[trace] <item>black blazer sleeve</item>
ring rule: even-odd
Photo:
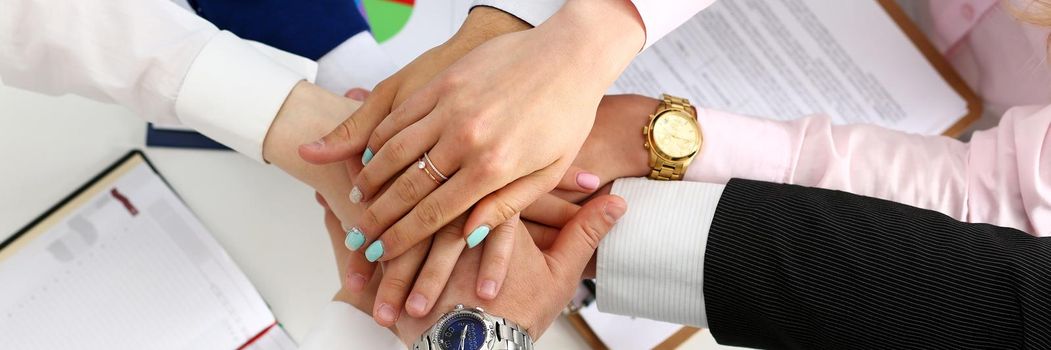
[[[1020,231],[984,224],[962,223],[940,213],[843,192],[734,179],[728,184],[720,200],[709,235],[704,264],[704,295],[708,324],[716,340],[723,344],[761,348],[826,349],[982,348],[987,349],[1051,349],[1051,238],[1036,238]]]

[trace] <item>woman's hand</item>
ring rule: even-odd
[[[384,261],[398,256],[474,206],[461,234],[472,247],[481,242],[493,227],[503,223],[556,185],[575,157],[590,128],[602,93],[641,47],[644,34],[637,14],[629,2],[572,1],[541,27],[492,39],[459,60],[393,111],[374,129],[361,157],[364,167],[355,180],[354,199],[370,202],[359,229],[370,243],[365,251],[370,260]],[[319,161],[336,159],[326,152],[345,154],[355,143],[365,146],[356,138],[365,122],[351,119],[304,156]],[[391,182],[390,190],[379,195],[380,187]],[[422,169],[413,165],[426,154],[429,162],[420,162]]]
[[[369,135],[378,124],[395,108],[399,106],[410,96],[463,56],[479,45],[497,36],[532,28],[529,24],[505,12],[487,6],[479,6],[472,9],[458,31],[446,42],[423,53],[396,73],[378,84],[368,95],[363,104],[335,131],[346,132],[342,134],[334,132],[316,142],[300,146],[299,152],[303,159],[315,164],[325,164],[361,156]],[[356,174],[361,168],[361,162],[356,159],[346,163],[351,174]]]

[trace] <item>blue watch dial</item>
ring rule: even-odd
[[[481,350],[486,340],[486,331],[484,323],[479,319],[470,315],[460,315],[452,318],[447,321],[439,334],[440,342],[445,350]]]

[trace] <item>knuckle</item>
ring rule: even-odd
[[[358,174],[356,179],[355,184],[359,185],[359,189],[371,188],[375,183],[372,178],[374,176],[367,166]]]
[[[348,139],[352,140],[355,133],[360,129],[360,125],[359,118],[355,117],[356,116],[352,116],[346,120],[343,124],[346,133],[345,135]]]
[[[326,141],[338,141],[340,142],[351,141],[351,143],[354,138],[352,136],[355,129],[355,123],[353,116],[352,117],[339,124],[339,126],[331,133],[326,137]]]
[[[502,161],[488,155],[482,155],[476,170],[478,178],[489,179],[498,179],[503,177],[510,169],[507,160]]]
[[[557,213],[558,219],[562,222],[567,222],[575,216],[578,211],[578,209],[570,205],[564,205],[559,208]]]
[[[374,232],[380,225],[379,219],[374,210],[370,208],[366,208],[363,212],[360,219],[361,221],[361,228],[364,234],[368,237],[370,232]]]
[[[493,208],[501,220],[505,220],[513,216],[518,213],[518,211],[515,206],[507,201],[503,200],[493,202]]]
[[[466,126],[454,135],[457,143],[467,149],[471,150],[481,148],[482,138],[479,132],[474,131],[471,127]]]
[[[400,256],[402,252],[401,247],[411,246],[411,244],[407,244],[409,240],[404,231],[403,231],[396,225],[386,231],[381,238],[385,249],[385,255],[394,256]]]
[[[431,294],[439,292],[450,276],[447,274],[442,274],[438,271],[434,269],[423,269],[417,278],[415,288],[425,294]]]
[[[458,87],[463,86],[469,79],[465,73],[458,69],[451,69],[446,71],[443,75],[438,81],[438,87],[441,89],[454,89]]]
[[[421,223],[425,227],[439,227],[443,225],[445,217],[445,214],[441,206],[433,201],[426,201],[420,203],[413,211],[416,220]]]
[[[380,82],[374,87],[373,91],[374,93],[378,92],[380,93],[384,92],[388,92],[388,91],[396,88],[398,84],[394,81],[394,77],[391,77]]]
[[[399,201],[406,203],[415,203],[419,195],[419,189],[414,181],[407,179],[399,179],[394,188],[394,192]]]
[[[485,266],[491,270],[500,270],[504,269],[509,265],[510,261],[509,257],[505,254],[501,253],[502,254],[493,254],[486,257]]]
[[[601,240],[603,235],[601,230],[594,225],[595,224],[587,223],[582,226],[581,239],[586,243],[589,248],[589,250],[593,251],[597,249]]]
[[[397,160],[402,160],[407,159],[408,154],[408,150],[405,141],[395,139],[389,141],[383,146],[386,150],[390,159]]]
[[[435,233],[435,240],[449,240],[454,241],[462,239],[461,231],[462,227],[455,225],[449,225],[444,226]]]
[[[400,276],[392,274],[388,274],[390,275],[385,275],[385,278],[381,282],[382,286],[381,287],[382,290],[391,291],[396,291],[402,293],[407,292],[411,285],[410,277],[404,276]]]
[[[392,121],[396,122],[401,120],[405,118],[407,113],[407,105],[413,102],[411,98],[406,100],[402,103],[397,105],[391,112],[387,117]]]
[[[488,132],[483,122],[478,119],[480,118],[471,118],[464,122],[462,128],[458,129],[460,130],[458,137],[460,144],[470,148],[479,148],[485,145]]]

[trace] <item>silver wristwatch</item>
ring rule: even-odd
[[[481,308],[466,308],[462,305],[457,305],[454,309],[441,317],[434,326],[427,330],[413,346],[413,350],[533,350],[532,340],[528,333],[514,322],[487,313]]]

